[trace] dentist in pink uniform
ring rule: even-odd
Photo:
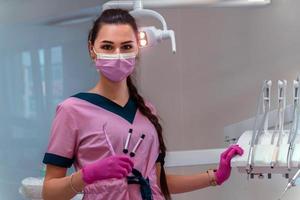
[[[99,80],[95,87],[86,92],[81,92],[70,97],[58,104],[52,126],[49,143],[43,161],[47,166],[43,189],[43,199],[48,200],[72,199],[77,193],[83,193],[83,200],[171,200],[171,194],[187,192],[211,186],[220,185],[229,178],[231,170],[230,161],[234,156],[243,154],[243,150],[237,145],[230,146],[220,157],[220,162],[217,169],[190,175],[181,175],[167,174],[164,169],[164,160],[166,149],[162,133],[162,129],[157,116],[157,112],[154,106],[140,95],[131,79],[131,75],[134,70],[136,59],[139,52],[138,43],[138,30],[135,20],[127,11],[119,9],[111,9],[103,12],[95,22],[89,34],[88,41],[89,53],[100,76]],[[75,171],[71,176],[66,175],[67,169],[74,165]]]

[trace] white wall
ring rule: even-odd
[[[254,115],[256,111],[256,102],[261,84],[264,79],[271,79],[275,82],[279,79],[286,79],[290,81],[299,73],[299,58],[298,53],[300,49],[298,35],[300,28],[298,21],[299,14],[299,2],[287,0],[283,1],[275,0],[271,6],[260,8],[227,8],[179,9],[161,10],[170,25],[176,32],[178,48],[178,52],[174,57],[170,52],[170,46],[166,43],[147,54],[144,58],[142,68],[143,89],[147,95],[151,97],[158,107],[165,122],[166,133],[169,137],[169,148],[174,149],[211,148],[223,146],[223,126],[237,122]],[[166,93],[157,93],[158,88]],[[186,138],[193,138],[193,140],[186,140]]]
[[[279,79],[287,79],[289,83],[288,95],[291,96],[292,92],[290,83],[300,72],[300,49],[299,42],[300,24],[298,23],[300,16],[300,2],[291,0],[274,0],[271,6],[260,8],[204,8],[160,10],[166,18],[169,26],[176,30],[178,52],[174,57],[170,52],[170,44],[165,44],[144,56],[144,62],[141,67],[142,75],[142,86],[144,93],[154,101],[164,121],[164,125],[168,146],[171,150],[214,148],[224,146],[223,130],[224,126],[246,119],[255,115],[258,94],[263,80],[270,79],[275,82]],[[229,182],[220,188],[211,188],[187,194],[176,195],[176,199],[209,199],[213,200],[244,199],[276,199],[287,182],[279,176],[270,180],[251,180],[247,182],[246,177],[234,172]],[[290,200],[296,199],[300,192],[298,188],[294,188],[285,198]],[[177,169],[183,173],[189,173],[191,169]],[[275,86],[271,94],[276,96]]]

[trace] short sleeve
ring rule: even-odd
[[[74,120],[68,110],[63,104],[59,104],[56,109],[56,113],[52,124],[48,146],[47,151],[44,156],[43,163],[50,164],[58,166],[67,168],[71,167],[74,161],[75,150],[77,135],[76,137],[77,130]]]

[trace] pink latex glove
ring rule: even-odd
[[[91,164],[87,165],[82,168],[83,180],[85,183],[90,184],[94,182],[94,181],[112,178],[115,178],[120,179],[127,176],[132,170],[133,166],[133,162],[129,157],[125,156],[118,156],[114,155],[103,159],[100,159]]]
[[[232,145],[225,151],[221,154],[219,166],[218,170],[215,172],[215,176],[217,184],[220,185],[230,177],[231,171],[231,160],[234,156],[243,154],[243,149],[241,148],[237,145]]]

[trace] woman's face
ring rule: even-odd
[[[93,47],[95,51],[95,52],[100,53],[112,54],[123,53],[129,53],[134,52],[138,53],[138,41],[137,41],[135,33],[131,26],[127,24],[106,24],[102,25],[100,30],[95,41],[91,46],[91,55],[94,60],[96,57],[95,53],[93,51]]]

